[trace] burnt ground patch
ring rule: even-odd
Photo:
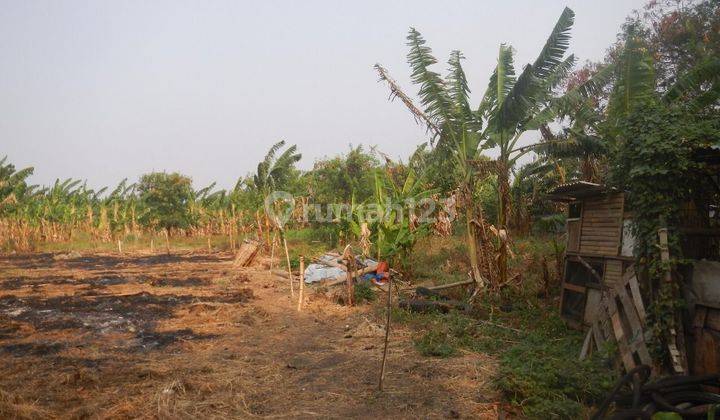
[[[161,278],[153,278],[144,280],[143,282],[146,282],[156,287],[192,287],[205,285],[210,283],[204,281],[199,278],[195,277],[191,277],[183,279],[180,279],[165,277]]]
[[[95,336],[116,333],[135,334],[135,340],[128,343],[128,347],[138,350],[158,349],[180,340],[192,340],[212,337],[197,334],[188,328],[175,331],[161,332],[156,331],[156,326],[159,321],[173,317],[177,308],[200,301],[215,303],[244,303],[253,298],[252,289],[246,288],[206,297],[200,297],[188,294],[155,294],[144,292],[126,295],[104,295],[80,294],[42,298],[34,295],[26,296],[5,295],[0,297],[0,315],[11,322],[0,322],[0,339],[4,335],[10,338],[19,329],[18,325],[24,323],[31,325],[35,331],[80,330]],[[31,350],[21,348],[17,351],[24,351],[31,354]]]
[[[195,333],[191,328],[185,328],[176,330],[159,332],[153,331],[145,331],[139,332],[136,336],[137,342],[136,349],[145,351],[150,350],[161,349],[178,341],[183,341],[218,338],[218,335],[214,334],[201,334]]]
[[[162,264],[191,263],[218,262],[228,260],[230,257],[220,255],[206,254],[158,254],[154,255],[125,257],[116,255],[90,255],[64,260],[63,263],[70,268],[81,268],[86,270],[116,268],[127,265],[133,265],[148,266]]]
[[[45,356],[58,353],[64,346],[63,344],[55,342],[46,342],[38,341],[40,342],[23,343],[9,344],[0,346],[0,351],[10,354],[17,357],[28,356]]]
[[[86,282],[90,285],[97,288],[102,288],[108,286],[118,285],[121,284],[125,284],[129,282],[129,279],[127,278],[115,275],[109,275],[107,276],[99,276],[90,280]]]
[[[4,317],[0,317],[0,339],[11,339],[15,337],[20,329],[20,324],[9,320]]]
[[[0,283],[0,290],[16,290],[26,286],[36,288],[45,285],[51,284],[56,285],[71,284],[75,284],[77,280],[72,276],[53,275],[49,276],[44,276],[39,278],[27,276],[14,276],[5,280]]]
[[[158,320],[170,317],[177,306],[191,302],[197,298],[191,295],[157,295],[145,292],[128,295],[70,296],[61,296],[46,298],[34,296],[17,297],[13,295],[0,296],[0,311],[13,320],[30,323],[36,330],[43,331],[73,328],[84,328],[107,332],[111,330],[125,330],[132,326],[140,327],[148,326]]]
[[[20,278],[16,278],[12,279],[6,280],[1,283],[0,284],[0,288],[6,290],[16,290],[22,287],[24,283],[22,279]]]
[[[52,253],[33,253],[29,254],[25,253],[21,253],[17,254],[8,254],[0,256],[0,263],[6,264],[15,268],[23,268],[28,269],[42,267],[46,267],[53,264],[54,260],[52,256],[56,255]]]

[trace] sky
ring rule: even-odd
[[[566,1],[545,0],[461,1],[392,0],[334,1],[240,1],[202,0],[142,1],[0,0],[0,154],[19,167],[35,166],[31,182],[45,185],[66,177],[86,180],[91,187],[114,185],[126,177],[133,182],[149,171],[181,172],[192,177],[196,188],[216,181],[221,188],[231,188],[239,177],[251,173],[273,143],[282,139],[297,146],[303,157],[299,167],[309,169],[317,159],[347,152],[351,145],[375,146],[392,157],[405,159],[427,136],[399,101],[389,102],[387,85],[379,83],[373,65],[381,62],[409,94],[418,90],[411,84],[405,37],[410,26],[420,30],[440,62],[435,69],[443,73],[450,50],[460,49],[467,59],[462,63],[470,83],[472,105],[477,106],[495,64],[499,43],[510,43],[516,50],[517,68],[535,59],[565,5],[576,11],[570,51],[581,60],[601,60],[626,17],[646,0]]]

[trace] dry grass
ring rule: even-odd
[[[21,398],[8,392],[0,390],[0,417],[7,419],[20,419],[24,420],[45,419],[51,417],[49,412],[39,407],[34,403],[25,401]]]
[[[112,254],[90,255],[64,260],[41,254],[0,257],[0,353],[7,362],[0,366],[0,418],[61,418],[229,418],[452,417],[496,418],[499,400],[487,382],[496,366],[494,359],[477,353],[444,360],[422,358],[412,346],[411,333],[399,326],[392,331],[385,393],[377,393],[377,375],[383,338],[374,336],[348,337],[348,332],[367,322],[380,322],[370,307],[349,308],[337,305],[321,293],[313,293],[306,310],[299,314],[289,295],[287,279],[271,276],[262,257],[254,268],[232,268],[232,254],[186,254],[167,256],[143,254],[120,256]]]

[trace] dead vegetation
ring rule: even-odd
[[[368,306],[345,307],[312,290],[306,308],[299,314],[289,295],[287,279],[270,274],[262,257],[251,267],[233,267],[233,255],[188,253],[165,255],[76,255],[66,258],[51,254],[6,255],[0,258],[0,353],[5,361],[0,372],[0,416],[4,418],[109,418],[142,417],[170,418],[327,417],[497,417],[499,400],[488,383],[496,364],[491,357],[471,352],[445,361],[421,357],[412,345],[411,332],[402,326],[394,329],[388,359],[385,392],[377,392],[377,375],[382,349],[382,323]]]

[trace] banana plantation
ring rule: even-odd
[[[156,174],[161,188],[167,188],[172,201],[167,204],[180,209],[179,215],[168,214],[158,218],[150,217],[156,207],[153,194],[146,192],[151,187],[145,178],[139,183],[130,184],[125,180],[112,190],[105,188],[93,190],[80,180],[66,179],[57,181],[49,187],[28,184],[27,179],[33,172],[32,167],[18,170],[4,158],[1,162],[3,193],[2,238],[4,250],[30,251],[47,242],[71,242],[80,235],[85,239],[94,242],[112,242],[129,237],[136,237],[165,229],[176,235],[225,235],[229,237],[236,237],[245,231],[255,213],[248,213],[247,199],[251,197],[248,191],[242,189],[242,180],[233,191],[212,191],[212,186],[193,191],[189,178],[174,174]]]
[[[720,7],[717,0],[651,1],[626,17],[604,55],[588,60],[574,55],[576,19],[592,20],[566,7],[550,22],[536,51],[519,51],[509,42],[484,50],[494,64],[483,79],[462,50],[435,51],[418,26],[407,29],[405,67],[369,63],[367,70],[395,110],[423,133],[408,156],[392,157],[382,145],[350,145],[309,162],[293,137],[268,143],[264,157],[228,189],[194,184],[192,175],[168,170],[129,175],[115,186],[92,189],[86,179],[59,178],[48,186],[33,182],[35,168],[15,166],[12,155],[0,159],[0,353],[10,361],[0,370],[0,416],[6,418],[210,417],[373,418],[715,418],[720,402]]]

